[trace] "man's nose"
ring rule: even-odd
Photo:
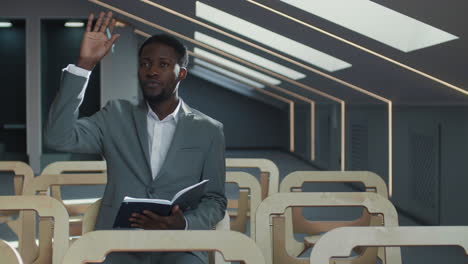
[[[156,65],[152,65],[149,69],[147,73],[148,75],[152,76],[159,75],[159,69]]]

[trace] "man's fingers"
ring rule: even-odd
[[[101,32],[105,32],[106,29],[109,24],[109,23],[111,20],[112,16],[112,12],[110,10],[105,17],[104,16],[103,22],[99,30]]]
[[[146,222],[151,220],[147,217],[148,216],[142,214],[134,213],[133,215],[132,213],[132,218],[133,218],[139,221],[144,221]]]
[[[104,12],[101,12],[99,16],[93,29],[93,32],[98,32],[103,21],[102,21],[104,16]]]
[[[145,210],[145,211],[142,212],[145,214],[145,215],[153,220],[158,221],[160,221],[164,218],[150,211]]]
[[[92,13],[91,13],[88,18],[86,29],[86,32],[90,32],[91,31],[92,23],[94,18],[94,14]]]
[[[183,215],[182,209],[181,211],[178,205],[177,205],[173,207],[172,210],[172,215],[179,215],[179,214]]]
[[[110,40],[109,41],[111,46],[115,41],[116,41],[119,36],[120,38],[120,34],[116,34],[112,35],[112,36]]]
[[[109,31],[111,35],[113,32],[114,27],[116,23],[116,20],[114,19],[113,18],[109,26]]]
[[[146,222],[141,219],[137,219],[139,218],[131,217],[133,218],[129,218],[129,221],[135,224],[136,224],[142,225]]]

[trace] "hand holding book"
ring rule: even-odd
[[[183,211],[189,210],[198,206],[200,200],[204,193],[205,186],[208,180],[205,180],[183,189],[176,194],[171,201],[160,199],[154,199],[125,197],[121,205],[113,225],[114,228],[140,228],[149,229],[140,226],[153,227],[167,226],[165,229],[173,229],[171,227],[181,227],[180,219],[184,220],[181,228],[185,228],[185,219],[183,215]],[[132,226],[133,223],[137,226]],[[132,222],[131,218],[134,218]]]
[[[186,222],[182,211],[177,204],[171,208],[171,214],[168,216],[160,216],[148,210],[144,210],[142,215],[138,213],[133,213],[131,218],[129,218],[130,223],[130,227],[135,228],[139,228],[147,230],[170,230],[185,229]]]

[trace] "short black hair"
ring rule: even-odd
[[[178,54],[178,58],[177,63],[182,67],[187,67],[189,58],[188,59],[188,54],[186,46],[179,40],[176,38],[170,35],[166,34],[158,34],[152,36],[145,40],[145,41],[141,46],[138,53],[138,57],[140,57],[143,49],[146,46],[150,44],[159,43],[172,47],[176,52]]]

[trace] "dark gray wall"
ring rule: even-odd
[[[25,41],[25,20],[10,20],[14,26],[10,28],[0,28],[0,75],[2,96],[0,96],[0,159],[15,159],[26,160],[26,64]]]
[[[468,193],[465,189],[468,185],[468,164],[466,160],[468,156],[468,106],[395,106],[393,113],[394,118],[393,135],[393,194],[392,201],[402,212],[408,214],[424,224],[437,225],[468,225],[468,215],[463,202],[468,199]],[[347,169],[352,170],[370,170],[380,175],[388,183],[388,174],[387,114],[385,106],[350,106],[347,112]]]
[[[41,20],[41,72],[42,108],[42,119],[46,122],[48,112],[57,92],[59,90],[62,71],[68,64],[75,63],[78,57],[81,41],[85,28],[72,28],[64,27],[64,23],[68,20],[57,19]],[[80,117],[85,116],[89,116],[96,112],[100,107],[100,87],[99,83],[100,77],[100,65],[97,65],[93,71],[90,78],[83,103],[80,108]],[[80,21],[77,18],[72,21]]]
[[[189,73],[188,77],[182,82],[179,88],[179,93],[183,100],[191,106],[202,112],[223,123],[226,142],[226,147],[231,149],[266,148],[276,148],[287,149],[289,141],[289,130],[288,107],[283,110],[259,102],[233,92],[227,89],[203,80],[194,76]]]

